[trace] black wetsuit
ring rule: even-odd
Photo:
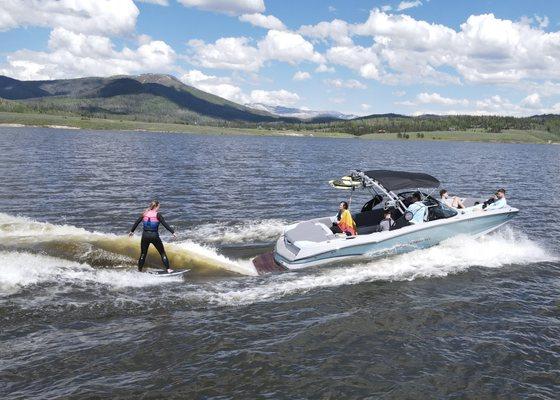
[[[166,269],[170,269],[169,261],[165,252],[164,246],[159,236],[158,228],[160,223],[169,231],[174,235],[174,230],[166,223],[162,215],[158,212],[157,214],[158,224],[144,224],[144,228],[141,240],[141,254],[138,263],[138,270],[141,271],[144,265],[150,243],[151,245],[152,243],[159,253],[162,259],[162,261]],[[131,229],[132,233],[143,220],[144,216],[142,214],[135,222]]]

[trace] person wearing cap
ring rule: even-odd
[[[506,195],[506,191],[504,188],[500,188],[496,193],[496,199],[485,207],[483,205],[482,209],[485,211],[498,209],[503,208],[507,206]]]
[[[412,218],[410,221],[411,224],[421,224],[427,221],[428,217],[428,207],[423,203],[421,193],[419,192],[413,192],[412,198],[414,202],[407,207],[406,211],[411,212],[412,214]]]

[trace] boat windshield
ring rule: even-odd
[[[424,204],[429,207],[428,216],[428,221],[432,221],[440,219],[450,218],[456,216],[458,213],[456,209],[450,207],[429,195],[422,193],[423,201]],[[405,192],[398,193],[399,198],[403,201],[403,203],[407,208],[412,202],[412,195],[415,191],[409,191]]]

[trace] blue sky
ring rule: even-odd
[[[415,115],[421,113],[528,115],[560,112],[560,3],[552,1],[455,1],[433,0],[389,1],[247,0],[57,0],[3,0],[0,4],[0,73],[19,79],[50,79],[147,73],[170,73],[188,84],[243,104],[283,105],[316,110],[336,110],[359,115],[392,112]]]

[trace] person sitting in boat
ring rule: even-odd
[[[348,236],[353,236],[357,235],[356,225],[348,208],[348,204],[346,201],[342,201],[339,205],[339,210],[335,218],[336,220],[330,230],[334,233],[344,233]]]
[[[507,206],[506,194],[506,190],[503,188],[501,188],[496,192],[494,201],[490,202],[490,201],[485,202],[482,207],[483,211],[499,209]]]
[[[456,196],[451,197],[448,195],[448,191],[444,189],[442,189],[441,191],[440,189],[440,194],[441,202],[445,204],[450,207],[457,208],[461,208],[459,209],[465,208],[465,207],[460,198]]]
[[[412,218],[409,223],[416,224],[420,224],[426,222],[428,214],[428,208],[422,201],[420,192],[415,192],[412,196],[414,202],[407,207],[407,211],[412,213]]]
[[[394,224],[394,220],[392,218],[392,214],[390,209],[386,209],[383,213],[384,218],[383,219],[380,223],[379,225],[380,229],[378,230],[383,231],[389,231],[393,225]]]

